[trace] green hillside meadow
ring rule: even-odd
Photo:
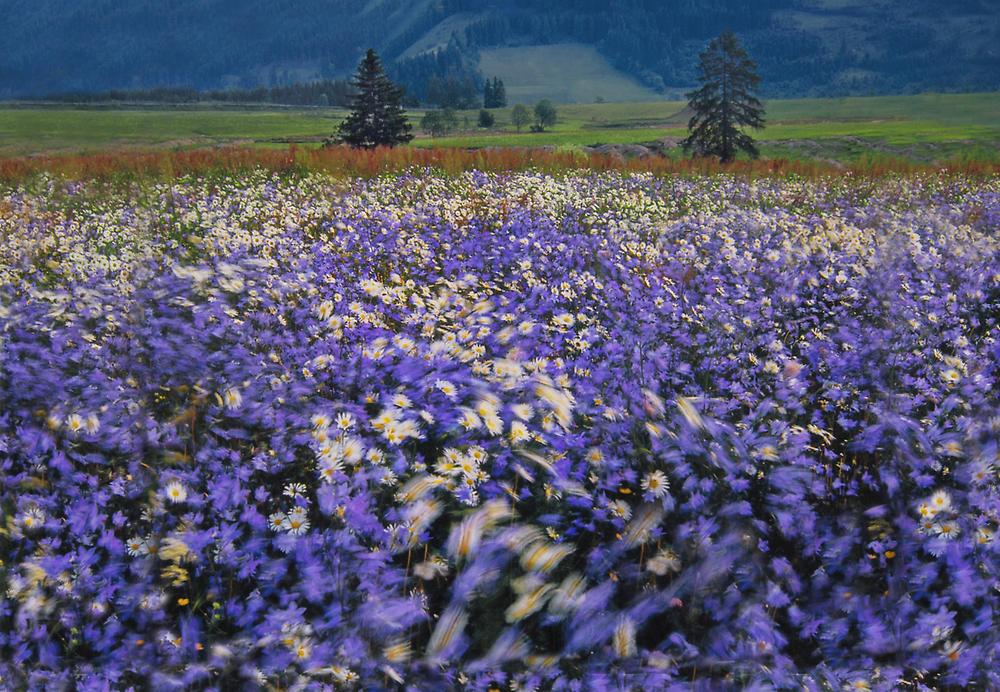
[[[592,45],[570,44],[493,48],[480,51],[479,68],[484,75],[499,76],[507,85],[507,96],[510,103],[533,103],[545,98],[564,103],[593,103],[599,99],[606,102],[654,101],[660,98],[655,91],[644,86],[632,77],[614,68]]]

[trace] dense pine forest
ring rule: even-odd
[[[839,2],[820,0],[516,0],[507,3],[488,0],[341,0],[337,2],[274,0],[215,0],[166,4],[147,0],[119,4],[101,0],[41,0],[31,3],[0,0],[6,42],[0,56],[0,97],[30,97],[58,93],[173,87],[250,90],[345,78],[368,46],[375,47],[412,99],[433,100],[427,92],[432,83],[482,87],[477,53],[491,47],[573,42],[594,46],[612,65],[656,90],[687,87],[694,83],[697,52],[708,39],[727,27],[738,33],[759,63],[767,96],[903,93],[927,90],[988,90],[1000,88],[1000,34],[994,0]]]

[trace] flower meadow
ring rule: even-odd
[[[0,689],[429,689],[508,690],[759,689],[854,690],[1000,689],[1000,178],[953,175],[756,179],[727,176],[671,178],[639,173],[465,173],[451,177],[420,170],[365,179],[261,172],[120,186],[42,178],[7,187],[0,197]]]

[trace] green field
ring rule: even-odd
[[[852,159],[867,152],[925,158],[971,151],[995,157],[1000,146],[1000,93],[987,93],[819,99],[775,100],[766,103],[768,127],[754,134],[766,155],[826,157]],[[553,130],[542,133],[514,132],[509,124],[509,108],[497,114],[499,132],[477,133],[415,142],[416,146],[586,146],[602,144],[648,143],[664,138],[683,139],[689,114],[683,102],[664,102],[567,105],[559,106],[560,121]]]
[[[29,154],[51,152],[88,152],[111,147],[169,146],[178,147],[239,143],[267,144],[272,143],[318,141],[334,131],[343,114],[331,109],[306,111],[288,110],[206,109],[130,109],[126,110],[55,108],[0,108],[0,152],[7,154]]]
[[[479,68],[483,75],[498,76],[505,82],[508,102],[532,104],[544,98],[563,103],[626,102],[653,101],[659,98],[656,92],[642,85],[638,81],[613,67],[593,46],[573,43],[536,46],[523,46],[488,49],[480,51]]]
[[[768,128],[756,134],[766,156],[851,160],[870,154],[896,155],[924,161],[961,155],[996,158],[1000,149],[1000,93],[825,99],[778,100],[767,102]],[[333,132],[344,112],[333,109],[251,109],[197,108],[101,109],[0,106],[0,155],[91,152],[109,148],[152,147],[182,148],[230,144],[284,146],[291,142],[314,147]],[[464,130],[452,136],[433,139],[419,133],[412,146],[468,147],[516,146],[527,147],[550,146],[569,148],[605,144],[649,143],[666,138],[671,143],[684,136],[687,117],[682,101],[560,105],[558,125],[544,133],[516,132],[509,124],[509,109],[496,110],[497,126],[489,131],[475,128],[476,110],[458,114]],[[416,122],[422,113],[411,113]]]

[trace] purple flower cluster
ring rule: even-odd
[[[739,689],[876,690],[1000,687],[1000,302],[1000,180],[953,177],[823,181],[661,178],[615,174],[442,176],[418,172],[368,181],[258,174],[123,189],[40,180],[0,195],[0,689],[458,689],[481,690]]]

